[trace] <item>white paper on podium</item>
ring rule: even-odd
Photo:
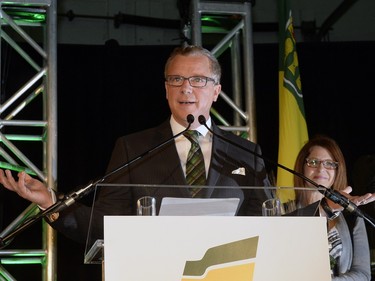
[[[238,198],[184,198],[164,197],[162,200],[160,209],[159,216],[187,216],[185,215],[194,216],[234,216],[236,213],[240,199]]]
[[[249,277],[246,281],[268,281],[272,280],[293,281],[331,281],[326,226],[326,219],[319,217],[238,217],[216,216],[106,216],[104,220],[105,258],[105,281],[143,281],[147,280],[162,281],[182,281],[187,261],[198,261],[202,259],[209,249],[230,243],[258,236],[256,255],[251,261],[254,265],[253,277]],[[214,280],[205,276],[194,280]]]

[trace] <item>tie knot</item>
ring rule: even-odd
[[[198,145],[199,141],[198,139],[199,135],[199,132],[195,130],[189,130],[185,132],[184,131],[184,136],[192,143],[197,143]]]

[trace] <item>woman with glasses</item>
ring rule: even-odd
[[[303,190],[297,190],[297,203],[301,208],[319,202],[319,215],[327,217],[327,227],[332,276],[332,280],[344,280],[367,281],[371,280],[370,257],[369,247],[365,225],[363,219],[353,215],[349,216],[345,216],[342,207],[325,198],[321,192],[312,190]],[[337,143],[331,138],[324,136],[317,136],[308,141],[302,148],[297,157],[294,170],[303,175],[314,182],[327,188],[331,188],[340,192],[346,191],[348,187],[345,160],[342,152]],[[312,183],[308,182],[301,177],[295,176],[294,183],[296,187],[315,187]],[[346,194],[352,200],[373,200],[373,194],[369,194],[355,197],[351,197]],[[359,205],[359,201],[355,202]]]

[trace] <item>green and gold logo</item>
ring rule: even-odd
[[[255,260],[258,243],[258,236],[249,238],[221,245],[208,249],[201,260],[193,261],[188,261],[186,262],[183,274],[182,281],[204,280],[207,281],[226,281],[230,280],[243,281],[252,281],[255,265]]]

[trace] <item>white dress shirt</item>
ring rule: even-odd
[[[207,178],[212,151],[212,135],[204,125],[202,125],[195,129],[199,132],[199,144],[203,153],[206,173]],[[189,151],[191,147],[191,143],[183,134],[175,139],[176,148],[179,155],[180,160],[183,171],[186,176],[186,164]],[[181,125],[175,120],[173,116],[171,116],[170,122],[172,130],[173,136],[187,129]],[[209,118],[206,123],[209,128],[211,128],[211,118]]]

